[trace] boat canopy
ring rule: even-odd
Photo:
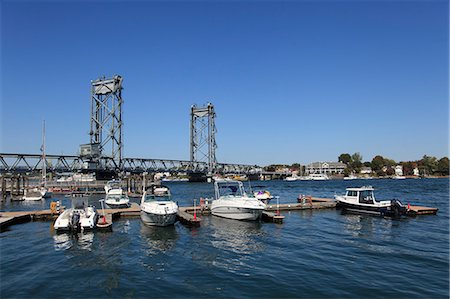
[[[238,181],[218,181],[220,182],[215,182],[215,186],[216,198],[217,199],[220,197],[228,196],[235,197],[240,197],[244,196],[244,190],[242,182]]]

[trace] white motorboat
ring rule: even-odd
[[[175,202],[171,200],[171,196],[170,191],[166,186],[160,186],[152,185],[149,189],[145,191],[142,197],[140,206],[141,210],[141,218],[144,223],[148,225],[155,226],[166,226],[173,225],[176,221],[178,210],[178,206]]]
[[[353,173],[348,176],[343,178],[345,179],[343,180],[351,180],[358,179],[357,175],[356,177]]]
[[[98,214],[96,208],[88,205],[88,201],[87,198],[72,198],[72,208],[65,210],[56,220],[54,224],[55,231],[74,231],[94,229],[96,226],[98,219]]]
[[[392,179],[401,180],[406,179],[406,177],[404,176],[396,175],[392,177]]]
[[[295,176],[289,176],[285,178],[284,181],[295,181],[299,180],[299,177]]]
[[[249,197],[245,192],[242,182],[238,181],[220,182],[214,182],[215,188],[215,199],[211,205],[211,211],[212,215],[218,216],[231,219],[242,220],[255,220],[259,219],[266,206],[266,205],[254,197]]]
[[[114,181],[109,181],[105,187],[104,188],[106,192],[105,203],[107,205],[111,208],[128,208],[130,205],[129,198],[125,191],[123,190],[121,186],[121,182],[117,180],[112,180]]]
[[[187,178],[179,178],[176,177],[172,178],[164,178],[160,180],[163,182],[187,182],[190,180]]]
[[[25,189],[24,191],[24,195],[22,198],[23,200],[30,201],[38,201],[43,199],[42,195],[39,188],[33,188],[31,189]]]
[[[325,174],[318,173],[316,174],[311,174],[307,176],[301,177],[300,176],[300,180],[315,180],[319,181],[325,180],[329,180],[329,177]]]
[[[373,186],[364,186],[357,188],[347,188],[345,196],[334,196],[337,202],[336,207],[344,210],[344,211],[370,214],[380,216],[389,216],[398,217],[406,214],[406,206],[405,208],[399,200],[392,200],[378,201],[375,199]]]

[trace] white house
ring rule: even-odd
[[[403,176],[403,169],[402,165],[398,165],[396,166],[395,167],[395,175],[399,176]]]
[[[372,171],[371,167],[362,167],[360,171],[361,174],[371,174],[372,172]]]
[[[314,162],[306,166],[306,172],[309,174],[317,173],[330,174],[342,174],[346,166],[344,163],[338,162]]]

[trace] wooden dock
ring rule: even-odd
[[[412,217],[420,215],[436,215],[439,209],[437,208],[428,207],[420,206],[414,206],[410,205],[408,210],[407,213],[408,216],[412,216]]]
[[[264,212],[262,217],[264,221],[279,223],[283,222],[284,216],[278,212],[287,211],[326,209],[333,209],[337,206],[334,200],[326,198],[313,198],[306,202],[299,203],[275,204],[268,204]],[[12,225],[36,220],[53,221],[60,215],[49,209],[47,210],[24,211],[6,212],[0,212],[0,232]],[[189,226],[199,226],[201,222],[200,215],[209,215],[211,210],[206,206],[198,206],[196,207],[179,207],[177,218],[182,223]],[[104,209],[106,219],[106,223],[100,223],[100,229],[111,230],[114,219],[121,217],[140,217],[140,206],[136,203],[131,203],[130,207],[122,209]],[[412,217],[420,215],[436,215],[438,208],[419,206],[414,206],[410,205],[408,210],[407,215]],[[102,216],[104,211],[98,208],[98,213]],[[63,206],[60,212],[64,210]]]

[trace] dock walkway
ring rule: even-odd
[[[271,222],[282,223],[283,216],[277,214],[282,211],[310,210],[321,209],[332,209],[336,208],[336,202],[328,198],[317,198],[313,197],[311,201],[302,203],[268,204],[264,213],[263,218]],[[7,212],[0,212],[0,232],[12,225],[36,220],[53,221],[60,215],[49,209],[47,210],[21,211]],[[177,218],[183,224],[191,226],[199,226],[201,222],[200,215],[210,215],[209,207],[205,206],[198,206],[196,207],[179,207]],[[114,219],[121,217],[140,217],[140,206],[136,203],[131,203],[130,207],[123,209],[104,209],[107,223],[103,224],[105,228],[110,228]],[[438,208],[419,206],[414,206],[410,205],[407,215],[412,217],[420,215],[436,215]],[[103,209],[98,209],[98,214],[103,215]],[[194,217],[194,209],[196,214]],[[276,214],[272,212],[277,212]]]

